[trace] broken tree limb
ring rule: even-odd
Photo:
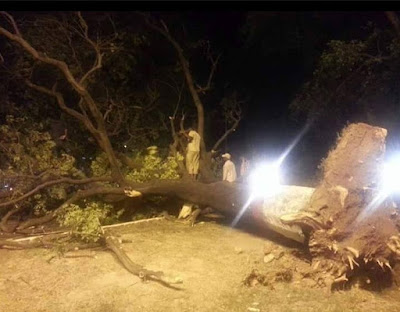
[[[4,202],[0,203],[0,207],[3,207],[18,203],[19,202],[33,195],[42,189],[46,188],[53,185],[65,183],[68,184],[86,184],[96,182],[102,182],[111,181],[110,177],[103,176],[105,177],[98,177],[82,179],[74,179],[66,177],[61,178],[48,181],[45,182],[37,186],[33,189],[19,197],[6,202]]]
[[[70,236],[70,232],[60,232],[62,233],[57,232],[52,234],[44,235],[37,235],[28,237],[12,239],[6,239],[0,240],[0,248],[13,249],[25,249],[42,247],[46,248],[50,248],[55,245],[54,241],[65,238]]]
[[[175,284],[181,284],[182,280],[179,278],[170,278],[166,277],[164,273],[160,271],[154,271],[146,269],[142,266],[134,263],[123,250],[121,245],[118,240],[115,236],[105,234],[104,239],[107,247],[112,250],[118,259],[127,270],[131,273],[137,276],[143,280],[150,280],[158,282],[168,287],[178,289],[180,289],[171,285]]]
[[[106,232],[111,227],[120,226],[118,225],[101,227],[103,234],[101,238],[100,243],[103,243],[109,250],[113,252],[122,265],[131,273],[137,276],[143,280],[149,280],[157,282],[167,287],[178,290],[181,289],[172,285],[183,283],[183,281],[177,277],[166,276],[162,271],[154,271],[146,269],[141,265],[134,263],[122,248],[123,241]],[[48,248],[56,247],[60,240],[67,244],[63,245],[64,252],[81,249],[92,248],[99,246],[99,243],[85,243],[70,242],[71,234],[70,230],[63,232],[59,232],[49,233],[45,235],[37,235],[28,237],[13,239],[8,239],[0,240],[0,248],[11,249]],[[160,220],[165,218],[155,218],[151,219],[141,220],[126,223],[129,224],[147,222],[155,220]]]

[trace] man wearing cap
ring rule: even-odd
[[[222,157],[225,161],[224,165],[223,166],[223,181],[226,181],[231,183],[236,181],[236,176],[237,178],[235,165],[231,160],[231,155],[228,153],[226,153],[222,155]]]

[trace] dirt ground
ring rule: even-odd
[[[400,290],[396,287],[378,292],[365,291],[359,288],[331,293],[317,285],[315,281],[303,275],[311,267],[308,262],[297,255],[298,248],[277,243],[274,237],[262,237],[214,223],[201,223],[192,228],[186,224],[164,220],[160,220],[126,226],[117,232],[133,242],[123,244],[125,250],[134,262],[144,264],[148,269],[161,270],[168,274],[182,278],[181,290],[173,290],[154,282],[143,282],[125,270],[111,253],[103,250],[83,250],[68,254],[76,257],[48,259],[55,255],[54,251],[41,249],[23,250],[0,250],[0,311],[96,311],[100,312],[145,311],[153,312],[160,311],[308,311],[400,311]],[[267,276],[267,285],[246,286],[243,282],[254,269]],[[290,272],[292,279],[280,279],[282,272]]]

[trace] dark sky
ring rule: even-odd
[[[280,155],[301,130],[305,126],[304,122],[294,122],[289,113],[289,105],[302,85],[311,78],[321,52],[325,49],[328,41],[361,39],[370,33],[366,28],[369,22],[379,27],[388,27],[388,22],[383,12],[255,12],[193,12],[186,15],[187,30],[195,37],[206,37],[211,41],[214,49],[222,54],[215,80],[217,93],[227,86],[250,96],[245,115],[237,131],[230,136],[223,150],[232,153],[236,161],[243,154],[249,157],[274,158]],[[287,168],[295,179],[309,178],[315,172],[321,160],[334,142],[326,141],[324,146],[315,146],[310,138],[311,133],[319,130],[311,127],[287,159]],[[206,105],[214,105],[218,97],[205,98]],[[332,129],[332,137],[336,137],[336,129]],[[244,30],[252,29],[251,35]]]
[[[223,52],[216,79],[217,89],[228,83],[233,87],[251,96],[245,117],[236,133],[229,138],[228,149],[236,154],[248,151],[266,151],[270,153],[282,150],[299,131],[303,125],[292,121],[289,115],[288,106],[303,83],[310,78],[314,70],[319,56],[329,40],[342,40],[361,39],[369,32],[364,29],[370,21],[381,27],[388,25],[383,12],[257,12],[256,17],[249,25],[255,29],[252,37],[246,36],[244,30],[248,23],[249,12],[202,12],[200,13],[187,13],[190,20],[188,27],[192,32],[198,32],[199,36],[206,33],[216,50]]]

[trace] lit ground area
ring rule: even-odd
[[[0,249],[0,311],[108,311],[253,311],[400,311],[400,289],[394,288],[380,292],[371,292],[356,288],[349,291],[339,291],[331,294],[304,275],[311,266],[297,255],[297,248],[284,246],[269,238],[261,238],[248,233],[211,223],[201,223],[192,228],[185,224],[163,220],[126,226],[117,232],[133,242],[122,245],[134,262],[144,264],[148,269],[161,270],[168,274],[182,278],[181,290],[173,290],[154,282],[143,282],[125,270],[111,253],[100,250],[85,250],[69,253],[75,257],[49,259],[55,255],[54,251],[39,249],[12,251]],[[252,287],[246,286],[243,282],[255,268],[267,277],[266,286],[258,284]],[[289,272],[289,278],[285,278],[284,272]]]

